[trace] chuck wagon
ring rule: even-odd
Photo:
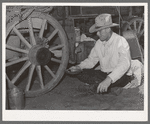
[[[88,12],[88,15],[85,10],[80,7],[79,11],[77,11],[77,8],[65,7],[61,7],[37,6],[7,6],[6,9],[6,73],[7,89],[12,85],[16,86],[23,89],[26,97],[34,97],[46,93],[50,91],[59,83],[63,76],[68,65],[68,62],[72,64],[76,64],[77,60],[75,52],[75,45],[76,41],[75,28],[77,26],[77,22],[84,20],[84,22],[89,19],[94,19],[97,14]],[[117,16],[121,27],[123,27],[123,30],[127,30],[131,29],[135,31],[139,39],[143,36],[144,32],[143,22],[143,17],[138,17],[130,18],[130,21],[125,21],[123,24],[121,18],[120,8],[117,8],[117,13],[119,13]],[[101,11],[108,10],[103,8],[102,8]],[[113,15],[115,11],[110,10]],[[116,10],[116,8],[107,7]],[[86,15],[83,14],[85,11]],[[92,9],[90,7],[88,10]],[[61,11],[64,10],[64,13]],[[75,11],[72,10],[75,9]]]

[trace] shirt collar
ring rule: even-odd
[[[113,31],[112,34],[109,40],[107,41],[102,41],[100,42],[104,45],[110,46],[113,41],[114,37],[115,37],[115,33]]]

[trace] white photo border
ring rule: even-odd
[[[2,54],[2,83],[3,81],[2,88],[2,121],[147,121],[148,119],[148,3],[120,3],[47,3],[31,3],[33,2],[21,3],[14,2],[12,3],[2,3]],[[139,110],[133,111],[97,111],[92,110],[88,111],[81,111],[73,110],[75,111],[63,110],[13,110],[5,110],[6,106],[5,102],[6,102],[5,98],[6,94],[5,90],[6,84],[4,83],[5,81],[5,39],[6,25],[5,27],[6,19],[6,6],[8,5],[19,5],[28,5],[49,6],[47,5],[54,6],[82,6],[132,6],[144,6],[144,13],[145,11],[144,18],[144,39],[145,37],[144,52],[144,80],[145,84],[144,85],[144,110],[142,111],[137,111]]]

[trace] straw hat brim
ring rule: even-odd
[[[119,24],[113,23],[110,25],[104,26],[97,28],[95,25],[95,24],[90,27],[89,32],[92,33],[96,32],[102,29],[112,27],[119,26]]]

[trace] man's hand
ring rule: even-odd
[[[73,66],[68,69],[72,72],[80,71],[82,69],[78,66]]]
[[[108,75],[107,78],[98,85],[97,89],[97,93],[98,93],[101,92],[99,93],[107,92],[107,90],[110,85],[112,81],[110,77]]]

